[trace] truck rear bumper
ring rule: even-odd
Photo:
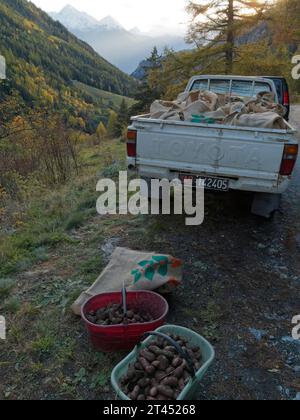
[[[210,172],[203,172],[199,175],[217,177],[229,179],[229,188],[232,190],[277,194],[281,194],[285,192],[289,185],[290,181],[290,177],[280,177],[276,179],[253,178],[242,176],[232,176],[217,174]],[[132,162],[128,161],[129,169],[134,170],[140,177],[148,179],[167,179],[171,180],[179,178],[180,171],[172,170],[165,168],[156,166],[140,165],[136,166],[134,159]],[[191,171],[182,171],[186,173]]]

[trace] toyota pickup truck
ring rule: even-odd
[[[128,163],[128,170],[136,172],[150,184],[151,179],[180,179],[189,178],[202,179],[206,189],[226,192],[230,190],[248,191],[255,193],[252,208],[252,212],[264,217],[270,217],[274,211],[278,209],[281,195],[288,188],[297,158],[298,152],[298,140],[296,130],[286,121],[286,129],[276,129],[245,127],[167,120],[153,119],[148,115],[139,115],[131,118],[131,123],[128,129],[127,149]],[[274,92],[276,102],[281,103],[275,81],[267,77],[215,76],[208,75],[194,76],[189,82],[186,88],[186,92],[197,90],[208,90],[212,92],[246,97],[251,99],[261,92]]]

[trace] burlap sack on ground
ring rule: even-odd
[[[128,290],[156,290],[162,293],[169,293],[182,282],[183,268],[182,261],[171,256],[167,255],[160,255],[149,252],[139,252],[124,248],[116,248],[109,263],[99,277],[92,286],[81,294],[72,306],[72,310],[76,315],[80,315],[82,305],[90,298],[100,293],[114,291],[121,291],[124,283]]]

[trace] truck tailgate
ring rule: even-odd
[[[222,127],[197,125],[182,123],[159,123],[151,121],[137,124],[138,135],[137,148],[137,164],[143,166],[158,166],[167,168],[171,171],[185,171],[199,173],[207,173],[219,176],[257,178],[277,181],[285,145],[292,136],[288,131],[276,130],[260,130],[235,127]]]

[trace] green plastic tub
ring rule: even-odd
[[[203,362],[202,367],[196,373],[195,377],[190,379],[190,380],[179,396],[177,400],[192,400],[197,393],[200,381],[202,380],[208,369],[213,362],[215,357],[215,352],[210,343],[201,336],[193,331],[183,327],[170,325],[166,325],[156,330],[156,332],[179,335],[189,340],[192,345],[201,347]],[[133,363],[137,360],[138,352],[145,347],[148,343],[154,339],[154,338],[150,336],[138,346],[123,360],[114,368],[111,378],[112,385],[119,399],[124,400],[130,400],[130,398],[123,393],[120,387],[120,383],[123,376],[126,375],[129,365]]]

